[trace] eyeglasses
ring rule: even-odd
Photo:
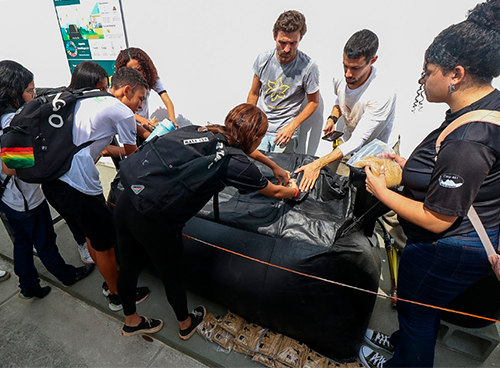
[[[30,89],[25,89],[24,93],[26,93],[32,95],[34,98],[36,95],[36,88],[28,88]]]

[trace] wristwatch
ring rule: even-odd
[[[327,119],[331,119],[335,122],[333,123],[337,123],[338,119],[339,118],[333,115],[331,115],[326,119],[329,120]]]

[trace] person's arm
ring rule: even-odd
[[[256,105],[259,97],[260,89],[262,85],[260,78],[256,75],[254,75],[252,82],[251,88],[248,95],[247,99],[247,103],[254,105]]]
[[[307,119],[313,114],[319,105],[320,99],[320,94],[319,90],[311,94],[307,94],[307,98],[308,102],[307,104],[298,116],[285,126],[278,132],[274,141],[276,145],[282,147],[287,145],[292,137],[296,129]]]
[[[169,120],[173,122],[176,128],[180,127],[176,123],[175,117],[175,113],[174,106],[167,92],[165,90],[160,96],[167,109]]]
[[[451,216],[440,214],[425,207],[423,202],[416,201],[405,197],[391,190],[386,187],[385,170],[381,166],[380,176],[375,176],[367,165],[365,171],[367,176],[366,181],[366,188],[368,192],[374,195],[377,199],[395,212],[404,219],[413,223],[427,230],[437,234],[441,233],[449,228],[456,220],[458,216]]]
[[[303,172],[303,176],[300,183],[299,187],[301,191],[307,191],[313,188],[322,168],[333,162],[343,158],[342,150],[341,152],[337,146],[333,151],[326,155],[318,159],[309,164],[303,166],[297,169],[295,173]]]
[[[152,131],[154,128],[149,119],[143,117],[137,114],[134,114],[135,118],[136,121],[141,124],[141,125],[144,129],[148,131]]]
[[[250,157],[257,161],[258,161],[272,169],[274,175],[281,185],[288,185],[290,178],[290,172],[282,168],[273,161],[259,151],[259,150],[255,150],[254,152],[248,155]]]
[[[333,133],[335,130],[335,126],[336,122],[331,118],[331,116],[335,116],[338,120],[342,114],[339,105],[334,105],[330,114],[326,122],[325,127],[323,130],[324,134],[327,135]]]
[[[289,186],[276,185],[268,181],[267,186],[263,189],[259,190],[259,193],[271,198],[293,198],[297,196],[299,192],[298,187],[294,179],[290,179]]]
[[[104,151],[102,152],[102,156],[117,157],[124,158],[122,157],[128,156],[137,150],[137,146],[135,145],[124,145],[123,147],[112,145],[108,145]]]

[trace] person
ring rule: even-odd
[[[251,87],[246,102],[255,105],[265,112],[269,121],[269,127],[267,133],[258,149],[267,152],[295,152],[298,144],[299,126],[312,115],[319,105],[320,94],[319,89],[319,71],[317,66],[310,57],[298,49],[300,43],[307,30],[304,14],[294,10],[282,12],[273,26],[273,36],[276,43],[276,47],[259,55],[253,66],[254,74]],[[301,111],[305,96],[308,102]]]
[[[238,152],[230,151],[222,165],[215,175],[207,181],[203,189],[189,197],[182,198],[185,211],[173,213],[166,211],[154,217],[141,214],[134,206],[126,193],[118,198],[114,213],[118,236],[118,248],[120,256],[120,272],[118,282],[118,288],[123,304],[125,323],[122,329],[122,335],[130,336],[142,333],[155,333],[163,327],[163,321],[139,316],[133,298],[133,294],[142,265],[148,258],[159,274],[163,282],[168,301],[173,309],[179,324],[179,337],[183,340],[190,338],[195,331],[196,327],[204,318],[206,311],[203,306],[196,307],[192,313],[188,313],[187,301],[183,278],[183,250],[182,229],[185,223],[203,207],[212,196],[227,186],[232,186],[247,192],[257,191],[269,197],[280,198],[294,198],[299,192],[296,182],[291,179],[288,187],[274,184],[265,179],[257,167],[248,159],[247,154],[254,152],[267,131],[268,124],[266,116],[260,109],[250,104],[240,104],[231,110],[225,120],[225,126],[210,125],[206,128],[213,133],[222,133],[226,138],[229,146],[239,148]]]
[[[15,175],[15,170],[9,169],[2,163],[2,169],[0,173],[0,179],[5,187],[1,197],[0,209],[5,215],[9,224],[13,231],[14,255],[14,271],[19,279],[20,297],[25,299],[38,298],[44,298],[51,290],[50,286],[41,287],[39,276],[34,263],[33,246],[36,250],[39,258],[48,271],[66,286],[72,285],[88,276],[93,271],[93,265],[88,265],[77,267],[67,264],[59,252],[56,242],[56,237],[48,204],[44,197],[39,184],[29,184],[18,179]],[[33,100],[35,88],[33,74],[18,62],[3,59],[0,63],[0,119],[2,131],[9,126],[17,110],[25,104]],[[1,276],[5,279],[10,275],[6,273]]]
[[[482,109],[500,111],[500,91],[492,87],[492,79],[500,75],[500,0],[487,0],[472,9],[465,20],[440,32],[425,52],[423,74],[419,81],[429,102],[446,103],[449,107],[444,122],[421,142],[406,161],[399,156],[391,155],[403,168],[404,191],[401,195],[385,187],[385,175],[376,176],[366,167],[366,189],[388,207],[397,213],[408,239],[400,259],[398,281],[398,295],[402,298],[443,308],[457,296],[486,275],[492,269],[486,252],[466,213],[473,204],[494,246],[498,248],[498,239],[500,208],[500,148],[498,144],[500,137],[500,126],[483,122],[470,122],[456,129],[444,139],[436,156],[436,141],[441,132],[453,121],[468,112]],[[392,359],[387,361],[378,353],[365,346],[361,348],[360,357],[368,367],[433,367],[435,346],[440,320],[440,310],[399,300],[397,304],[399,330],[392,334],[389,341],[395,350]]]
[[[134,47],[130,47],[123,50],[118,54],[115,65],[116,71],[124,67],[130,67],[135,69],[147,80],[148,84],[147,95],[141,108],[135,113],[136,121],[140,123],[145,129],[151,131],[152,129],[149,112],[149,99],[150,91],[153,90],[159,95],[167,110],[169,120],[173,122],[176,128],[177,126],[175,115],[174,106],[159,76],[156,68],[152,60],[146,52],[139,48]]]
[[[122,68],[113,77],[110,91],[116,98],[108,96],[79,100],[76,104],[73,131],[73,143],[78,146],[89,141],[93,142],[73,156],[70,170],[57,180],[42,184],[43,190],[49,202],[61,215],[67,223],[87,238],[89,251],[105,281],[103,291],[107,296],[110,310],[117,311],[122,308],[117,289],[118,270],[114,247],[116,240],[113,218],[106,206],[98,171],[94,163],[108,146],[116,133],[125,147],[114,147],[114,154],[131,155],[137,148],[135,143],[136,125],[133,112],[140,108],[146,96],[147,82],[138,72],[131,68]],[[149,289],[141,288],[137,290],[136,301],[141,303],[149,294]],[[96,69],[103,70],[98,64],[93,63]]]
[[[387,80],[378,78],[377,70],[373,64],[377,61],[378,57],[377,53],[379,42],[377,35],[370,30],[364,29],[353,34],[346,43],[343,52],[344,78],[333,78],[334,91],[337,99],[327,120],[324,130],[325,136],[333,133],[338,120],[344,121],[343,138],[344,143],[337,147],[330,153],[296,170],[296,173],[303,172],[303,177],[299,186],[303,192],[313,188],[322,168],[355,152],[373,140],[378,139],[387,143],[392,130],[395,117],[396,103],[396,94],[394,89],[387,85]]]

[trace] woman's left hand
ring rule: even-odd
[[[385,176],[385,167],[383,166],[380,167],[380,172],[378,177],[372,172],[370,166],[365,166],[366,180],[366,190],[371,194],[378,198],[379,198],[381,192],[387,190],[387,186]]]

